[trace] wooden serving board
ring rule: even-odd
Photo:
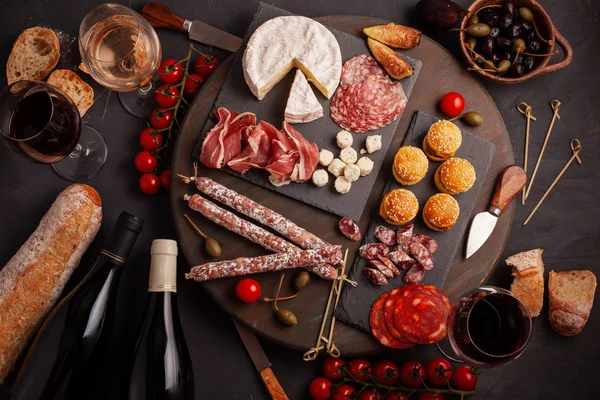
[[[421,73],[404,113],[410,117],[417,109],[441,117],[436,107],[440,97],[451,91],[461,91],[468,105],[485,117],[485,124],[471,131],[496,145],[496,153],[474,208],[474,213],[485,210],[491,197],[497,174],[506,166],[515,162],[509,135],[500,114],[493,101],[480,83],[470,75],[452,54],[424,35],[419,46],[405,52],[410,56],[423,62]],[[291,328],[283,327],[274,317],[270,306],[263,303],[241,304],[235,297],[235,285],[239,279],[221,279],[200,284],[181,279],[178,285],[188,293],[198,290],[206,289],[223,309],[268,340],[303,351],[314,346],[319,330],[331,283],[316,278],[312,279],[308,287],[295,299],[285,303],[285,307],[293,311],[299,320],[298,325]],[[339,217],[276,193],[221,171],[201,169],[199,172],[281,213],[329,242],[349,247],[349,265],[354,261],[359,244],[343,238],[337,228]],[[187,212],[203,231],[220,241],[224,247],[221,259],[266,254],[263,249],[189,211],[182,198],[185,193],[195,193],[195,188],[175,179],[171,188],[171,202],[174,221],[180,246],[189,264],[200,264],[212,260],[203,250],[203,242],[182,217]],[[451,299],[457,299],[461,293],[484,282],[502,254],[511,226],[515,207],[514,202],[500,218],[492,235],[479,251],[467,260],[461,259],[451,266],[443,289]],[[175,149],[172,170],[174,174],[193,174],[193,160],[190,156],[232,64],[233,57],[229,57],[205,83],[196,97],[182,125]],[[390,173],[393,156],[402,142],[411,118],[402,118],[361,218],[357,222],[364,233],[379,205],[379,198]],[[384,349],[369,334],[339,322],[335,329],[334,342],[346,356],[373,353]],[[364,27],[390,22],[378,19],[356,16],[328,16],[315,19],[323,24],[359,37]],[[254,276],[260,283],[264,294],[272,297],[281,275],[268,273]],[[287,273],[282,293],[286,295],[292,293],[289,284],[295,273]],[[181,274],[186,270],[182,264]]]
[[[271,184],[268,179],[269,173],[264,170],[253,168],[243,175],[225,167],[224,171],[240,177],[261,186],[337,215],[358,220],[361,216],[399,122],[402,115],[393,122],[377,130],[361,133],[353,133],[353,147],[359,155],[361,148],[365,148],[364,141],[368,135],[382,135],[382,150],[367,155],[374,163],[374,168],[371,174],[354,182],[349,193],[342,195],[336,192],[333,185],[335,178],[331,174],[329,183],[324,187],[319,188],[309,181],[303,184],[292,183],[278,187]],[[258,120],[265,120],[280,130],[287,100],[295,73],[295,68],[268,93],[264,99],[259,101],[251,92],[245,82],[242,63],[243,51],[239,51],[234,57],[233,64],[215,104],[215,109],[222,106],[232,111],[241,112],[249,111],[255,113]],[[319,149],[329,149],[337,157],[341,151],[336,143],[335,135],[342,129],[329,117],[329,112],[331,101],[314,89],[325,115],[313,122],[293,125],[309,142],[316,143]],[[339,44],[343,63],[357,55],[369,53],[366,41],[336,29],[329,28]],[[261,2],[240,49],[245,49],[247,42],[256,29],[268,20],[281,16],[290,16],[294,14]],[[414,75],[401,81],[405,95],[409,98],[417,80],[422,64],[419,60],[404,56],[414,69]],[[205,134],[216,125],[215,118],[209,118],[192,154],[198,160]]]

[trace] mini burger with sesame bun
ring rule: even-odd
[[[459,128],[451,122],[446,120],[440,120],[431,126],[423,141],[423,149],[428,158],[433,161],[444,161],[454,156],[456,152],[460,147],[462,143],[462,135]]]
[[[420,148],[409,146],[402,146],[395,155],[393,165],[393,175],[397,181],[403,185],[410,186],[419,183],[425,176],[427,172],[429,162],[424,152]]]
[[[460,210],[458,202],[453,197],[448,194],[443,193],[439,193],[430,197],[423,208],[423,218],[426,226],[432,230],[440,232],[450,230],[455,224],[458,218]]]
[[[393,225],[403,225],[409,222],[415,218],[419,210],[419,206],[417,198],[411,191],[404,189],[396,189],[385,194],[381,204],[379,213],[386,222]]]
[[[468,191],[473,185],[476,179],[476,175],[475,170],[471,163],[467,160],[459,158],[451,158],[439,166],[434,175],[434,181],[436,186],[440,192],[454,195]]]

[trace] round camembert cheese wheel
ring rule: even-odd
[[[282,16],[271,19],[260,26],[252,35],[244,52],[242,63],[245,80],[253,94],[260,100],[294,67],[299,68],[308,80],[312,82],[325,97],[330,98],[339,84],[342,66],[342,61],[340,47],[334,35],[323,25],[310,18],[299,16]]]
[[[290,123],[305,123],[313,121],[320,118],[324,115],[322,107],[315,95],[309,83],[303,73],[297,68],[294,81],[291,88],[284,114],[285,120]]]

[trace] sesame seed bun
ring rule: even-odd
[[[415,218],[419,210],[419,206],[417,198],[411,191],[404,189],[396,189],[387,193],[384,197],[381,204],[379,213],[387,223],[394,225],[402,225],[409,222]]]
[[[458,202],[453,197],[448,194],[443,193],[439,193],[430,197],[423,208],[423,218],[427,227],[435,231],[446,231],[452,228],[455,224],[458,218],[460,212],[460,208]]]
[[[462,143],[462,135],[459,128],[451,122],[444,120],[440,120],[433,124],[426,135],[423,142],[423,149],[426,155],[433,161],[443,161],[455,155],[456,152],[460,147]]]
[[[395,155],[393,165],[393,174],[396,180],[400,183],[407,186],[414,185],[421,181],[426,175],[428,168],[428,159],[422,150],[416,147],[408,146],[402,146]]]
[[[451,158],[439,166],[434,175],[434,181],[436,186],[441,192],[454,195],[468,191],[473,185],[476,179],[476,175],[475,170],[471,163],[467,160],[459,158]]]

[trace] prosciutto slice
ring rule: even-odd
[[[243,174],[247,172],[251,167],[260,168],[264,168],[268,165],[271,158],[272,150],[272,141],[278,137],[279,132],[274,126],[262,120],[258,125],[248,127],[245,132],[247,144],[243,151],[236,157],[229,161],[227,165],[233,170]]]

